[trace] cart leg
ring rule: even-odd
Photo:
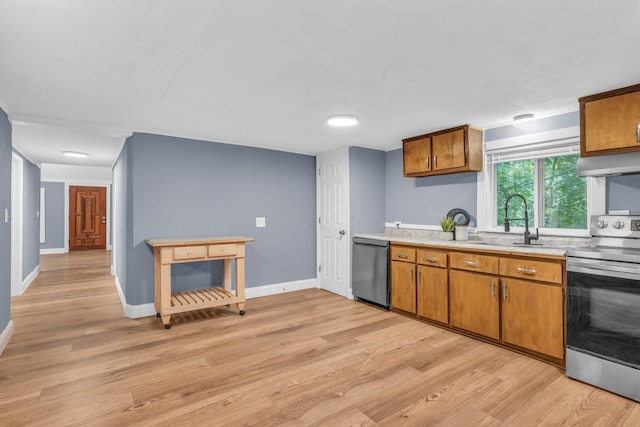
[[[236,304],[240,315],[244,315],[246,313],[244,309],[245,303],[243,302]]]
[[[169,329],[171,327],[170,318],[171,320],[171,316],[170,314],[168,315],[161,315],[161,318],[164,325],[165,329]]]

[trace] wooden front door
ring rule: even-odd
[[[69,229],[69,251],[77,250],[106,249],[106,187],[99,187],[69,186],[69,200],[70,204],[69,211],[70,218]]]

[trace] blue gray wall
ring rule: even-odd
[[[384,232],[385,214],[385,163],[386,153],[382,151],[358,147],[349,147],[349,173],[350,195],[350,225],[351,233]]]
[[[607,211],[612,210],[629,210],[631,215],[640,215],[640,174],[631,175],[608,177],[606,186],[607,190]]]
[[[126,272],[124,278],[120,276],[122,266],[118,260],[118,281],[126,283],[125,297],[128,304],[142,304],[153,302],[153,251],[144,241],[148,238],[237,235],[253,237],[257,240],[246,245],[246,286],[250,287],[316,278],[315,157],[269,150],[148,134],[134,134],[127,141],[114,173],[118,173],[121,166],[125,166],[125,177],[115,176],[116,193],[126,186],[127,196],[118,195],[118,203],[126,197]],[[175,268],[176,286],[200,287],[219,282],[219,270],[213,262],[203,266],[194,263]],[[255,217],[266,217],[266,228],[255,228]],[[118,252],[122,249],[122,237],[117,235]],[[122,232],[120,218],[117,232]],[[183,279],[190,283],[177,283]]]
[[[64,238],[65,210],[65,184],[61,182],[41,182],[41,187],[45,189],[45,242],[40,244],[40,249],[63,249],[65,246]]]
[[[11,232],[10,223],[4,224],[4,215],[5,209],[11,210],[11,169],[12,159],[11,125],[5,112],[0,108],[0,334],[4,331],[10,320],[11,278]]]
[[[40,169],[28,160],[24,159],[23,164],[23,216],[22,220],[23,230],[23,235],[22,278],[23,280],[39,266],[40,226],[40,221],[38,213],[40,206]]]
[[[477,174],[473,172],[418,178],[404,178],[403,173],[403,162],[402,149],[386,152],[386,222],[401,221],[402,223],[413,224],[439,225],[439,221],[452,209],[459,208],[466,210],[471,216],[470,226],[476,226],[477,204]]]

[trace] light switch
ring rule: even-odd
[[[8,209],[5,209],[4,212],[4,222],[6,225],[9,221],[9,213]]]
[[[262,228],[266,227],[266,221],[265,217],[256,217],[256,227],[258,228]]]

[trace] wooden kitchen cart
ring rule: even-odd
[[[171,314],[225,305],[236,304],[240,315],[244,315],[245,295],[245,243],[256,239],[245,237],[199,237],[197,238],[169,238],[147,239],[146,243],[154,249],[154,270],[155,306],[157,317],[161,318],[166,330],[171,327]],[[171,264],[202,261],[223,260],[223,281],[222,286],[182,292],[171,292]],[[235,275],[236,289],[234,294],[232,289],[231,262],[235,258]]]

